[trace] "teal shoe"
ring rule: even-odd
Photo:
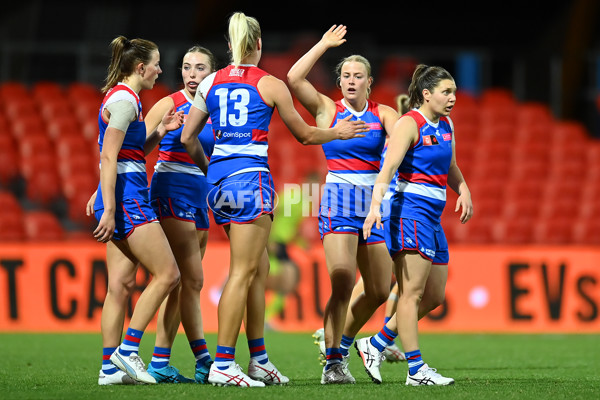
[[[200,384],[204,384],[208,383],[208,377],[210,370],[210,368],[213,363],[213,361],[211,360],[200,367],[196,367],[195,374],[195,381]]]
[[[151,376],[155,378],[157,383],[192,383],[196,382],[192,379],[186,378],[185,376],[181,375],[178,369],[168,364],[166,367],[156,369],[150,364],[147,371]]]

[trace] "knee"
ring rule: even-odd
[[[435,309],[442,304],[445,300],[445,291],[434,293],[425,293],[421,302],[424,308],[429,312]]]
[[[181,277],[181,285],[183,290],[190,292],[198,293],[203,289],[204,279],[203,274],[193,274],[189,275],[183,274]]]
[[[384,304],[388,299],[389,297],[390,292],[389,288],[384,287],[382,288],[378,288],[375,292],[373,296],[373,301],[378,305]]]
[[[154,278],[159,282],[166,287],[167,291],[170,292],[174,289],[180,284],[181,280],[181,276],[178,268],[175,262],[167,267],[166,267],[159,272]]]
[[[115,279],[113,280],[109,280],[107,291],[112,296],[119,301],[126,301],[130,298],[134,291],[136,286],[136,282],[135,279]]]
[[[332,273],[331,277],[332,297],[334,297],[344,301],[349,301],[351,297],[352,292],[354,285],[354,276],[350,273],[346,271],[340,271]]]

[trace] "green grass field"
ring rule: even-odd
[[[291,378],[289,386],[259,389],[225,388],[191,384],[180,385],[124,386],[98,387],[97,380],[101,359],[101,343],[100,334],[0,334],[0,399],[162,399],[210,399],[214,398],[311,399],[335,398],[352,399],[416,398],[423,399],[600,399],[600,335],[549,335],[434,334],[422,335],[421,346],[425,361],[445,375],[455,378],[457,384],[447,387],[405,387],[406,363],[396,364],[384,363],[381,371],[384,382],[380,385],[373,384],[364,371],[362,363],[354,351],[351,355],[350,369],[357,381],[357,385],[329,386],[320,385],[321,368],[318,362],[317,349],[310,334],[288,334],[271,332],[266,335],[267,349],[270,357],[284,374]],[[184,375],[193,377],[193,359],[184,335],[179,334],[173,350],[172,364],[178,367]],[[245,370],[249,360],[245,336],[241,335],[237,349],[237,361]],[[143,338],[140,355],[148,363],[151,357],[154,335],[148,332]],[[216,335],[208,335],[209,349],[214,354]]]

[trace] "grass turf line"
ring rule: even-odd
[[[108,399],[113,400],[139,398],[146,400],[171,398],[182,399],[288,399],[293,396],[296,400],[308,398],[315,399],[340,396],[345,400],[351,399],[413,397],[424,399],[542,399],[555,398],[584,399],[596,398],[600,392],[600,335],[509,335],[475,334],[423,334],[420,341],[424,360],[444,375],[455,378],[456,384],[449,387],[405,387],[407,363],[382,363],[383,385],[374,385],[367,376],[359,358],[351,348],[350,369],[357,381],[356,385],[326,386],[320,385],[321,368],[318,362],[318,353],[310,333],[296,334],[268,332],[265,339],[269,357],[292,382],[286,387],[268,387],[264,389],[219,388],[208,385],[167,385],[98,387],[97,382],[101,361],[101,338],[99,334],[24,334],[0,333],[0,399]],[[193,377],[194,359],[184,334],[179,334],[174,345],[171,361],[185,376]],[[245,336],[241,334],[236,350],[236,360],[246,371],[249,358]],[[154,334],[148,332],[142,339],[140,354],[149,365],[154,342]],[[208,348],[214,357],[216,335],[207,335]]]

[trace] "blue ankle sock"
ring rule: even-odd
[[[102,372],[106,375],[111,375],[117,372],[117,369],[115,365],[110,361],[110,357],[114,352],[116,349],[116,347],[104,347],[102,353]]]
[[[344,335],[342,335],[342,337],[340,347],[340,351],[343,356],[348,356],[349,350],[349,349],[352,345],[354,341],[354,337],[348,337]]]
[[[397,333],[392,331],[384,325],[378,334],[374,336],[370,339],[371,344],[375,347],[382,353],[386,347],[392,344],[396,337],[397,337]]]
[[[128,356],[133,353],[138,353],[141,340],[144,332],[132,328],[128,328],[125,337],[118,350],[120,354],[125,355],[123,356]]]
[[[424,363],[424,362],[422,358],[420,350],[414,350],[416,351],[406,352],[405,354],[409,369],[409,373],[410,375],[414,375]]]
[[[260,338],[256,339],[248,340],[248,345],[250,353],[250,357],[255,360],[261,364],[265,364],[269,361],[267,353],[264,342],[264,338]]]
[[[235,347],[220,346],[218,344],[216,350],[214,363],[217,368],[221,370],[225,370],[225,369],[229,368],[230,364],[234,362],[235,358]]]
[[[199,339],[189,343],[193,353],[196,360],[196,368],[206,365],[212,361],[210,354],[207,348],[206,339]]]
[[[155,347],[153,353],[151,361],[151,365],[154,369],[158,369],[166,367],[169,363],[171,354],[171,348]]]

